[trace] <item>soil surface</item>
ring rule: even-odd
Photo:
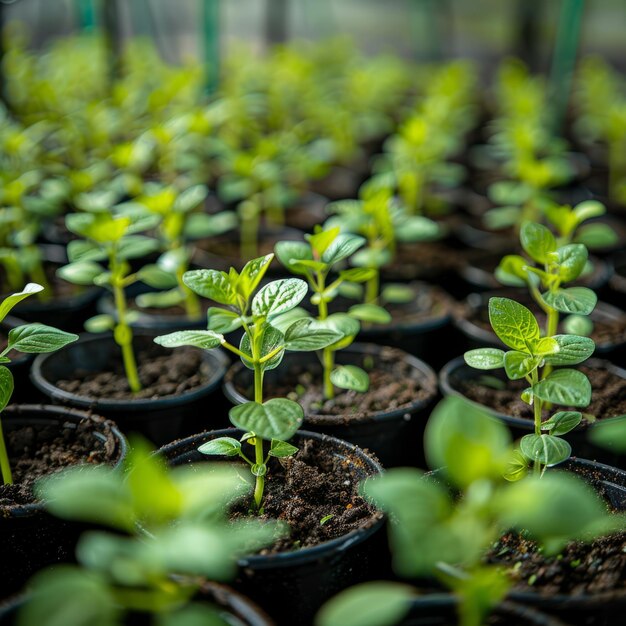
[[[582,365],[575,368],[586,374],[591,381],[592,391],[592,402],[587,408],[580,409],[573,407],[568,408],[559,406],[558,411],[565,410],[581,411],[584,415],[591,415],[598,419],[604,419],[626,414],[626,380],[615,374],[605,369],[596,369]],[[528,386],[527,381],[506,381],[505,389],[498,389],[475,382],[461,381],[457,389],[469,399],[484,405],[502,414],[532,420],[533,416],[532,407],[522,401],[520,397],[523,390]],[[554,411],[544,411],[544,420]]]
[[[77,369],[74,379],[54,381],[56,385],[63,390],[81,396],[119,400],[152,399],[181,394],[195,389],[206,383],[211,377],[208,364],[203,361],[203,354],[201,350],[189,347],[183,347],[165,351],[156,344],[136,352],[139,374],[143,389],[134,395],[129,389],[121,358],[111,358],[106,371],[96,372]]]
[[[439,275],[443,272],[455,271],[464,261],[466,252],[459,250],[458,246],[441,242],[421,242],[414,244],[400,244],[397,249],[396,257],[393,262],[382,270],[382,274],[386,280],[407,280],[423,278]]]
[[[380,358],[375,360],[367,355],[359,356],[360,362],[350,361],[369,372],[370,386],[368,391],[363,393],[335,388],[335,398],[331,400],[324,400],[321,366],[316,362],[297,363],[293,360],[288,367],[283,366],[280,383],[274,383],[268,375],[265,382],[265,398],[280,397],[287,397],[298,402],[303,408],[308,422],[317,423],[328,422],[330,417],[335,424],[339,420],[348,423],[366,419],[374,414],[411,406],[413,404],[431,397],[436,393],[436,382],[425,379],[422,373],[404,360],[402,351],[391,348],[381,348]],[[237,390],[246,397],[252,397],[252,389],[236,385]]]
[[[105,420],[85,419],[74,428],[66,427],[61,430],[56,426],[47,426],[40,428],[29,426],[5,432],[14,484],[0,486],[0,507],[7,506],[28,504],[36,501],[32,491],[34,482],[40,477],[57,472],[69,466],[85,463],[94,464],[106,463],[113,459],[116,452],[116,442],[111,431],[111,423]],[[94,436],[95,432],[103,433],[106,437],[104,443]]]
[[[383,515],[357,494],[359,481],[351,467],[351,463],[359,463],[358,459],[343,458],[333,454],[329,448],[314,440],[306,439],[299,443],[299,450],[293,457],[271,460],[266,478],[263,518],[283,521],[290,525],[290,535],[280,538],[271,546],[262,550],[259,554],[268,554],[309,547],[343,536],[356,529],[370,527]],[[248,502],[241,502],[233,513],[233,517],[240,518],[248,515]]]

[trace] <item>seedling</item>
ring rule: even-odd
[[[138,305],[144,307],[167,307],[183,305],[189,319],[198,319],[202,314],[197,295],[185,285],[182,278],[188,269],[193,253],[192,240],[218,235],[230,230],[236,226],[236,216],[231,211],[223,211],[212,216],[202,211],[208,191],[205,185],[195,185],[180,193],[174,187],[155,184],[147,184],[144,189],[144,193],[128,206],[125,213],[133,215],[135,202],[140,216],[142,207],[150,213],[159,217],[158,232],[163,251],[156,264],[144,266],[141,271],[141,280],[150,286],[163,291],[139,295],[135,300]]]
[[[343,335],[339,341],[324,348],[322,352],[323,380],[324,397],[331,400],[334,396],[334,386],[364,392],[369,388],[369,377],[363,369],[353,365],[335,367],[335,352],[350,345],[360,330],[359,320],[384,323],[390,321],[391,317],[385,309],[373,304],[362,304],[353,306],[345,313],[336,312],[329,315],[329,305],[336,297],[342,284],[346,282],[356,284],[365,282],[373,278],[378,272],[372,268],[359,268],[341,269],[336,279],[327,285],[329,275],[337,265],[345,261],[365,244],[366,240],[359,236],[340,232],[340,228],[337,226],[328,230],[318,230],[314,235],[306,235],[307,242],[279,242],[275,248],[276,254],[281,262],[291,273],[304,276],[313,292],[311,302],[319,308],[315,327],[337,330]]]
[[[512,350],[506,351],[494,348],[482,348],[466,352],[464,356],[467,364],[478,369],[487,370],[503,368],[510,380],[526,379],[530,386],[521,393],[522,400],[534,409],[534,434],[525,435],[520,442],[521,457],[510,468],[509,478],[516,480],[522,477],[530,463],[534,463],[535,471],[540,474],[543,468],[560,463],[571,456],[571,445],[560,437],[575,428],[582,421],[582,414],[577,411],[559,411],[542,423],[543,410],[553,404],[574,407],[586,407],[591,399],[591,384],[585,374],[575,369],[562,368],[552,371],[552,366],[567,366],[579,364],[588,358],[595,349],[594,342],[588,337],[566,334],[542,336],[537,320],[529,309],[513,300],[506,298],[491,298],[489,302],[489,316],[492,327],[499,339]]]
[[[404,579],[435,577],[458,596],[459,619],[462,626],[480,626],[489,614],[505,597],[512,584],[511,573],[501,566],[484,563],[484,556],[503,533],[515,529],[538,541],[546,554],[557,554],[570,540],[588,540],[621,529],[624,517],[609,514],[603,501],[581,478],[561,472],[549,473],[541,479],[531,476],[516,484],[504,480],[503,475],[512,451],[510,435],[506,426],[458,398],[448,398],[439,404],[430,418],[425,435],[425,449],[429,465],[437,470],[433,476],[413,468],[394,468],[377,477],[365,480],[362,491],[393,519],[388,529],[395,573]],[[318,615],[316,626],[355,626],[364,623],[386,626],[398,623],[408,611],[417,590],[407,585],[387,582],[366,583],[343,592],[328,603]],[[375,601],[377,621],[369,619]]]
[[[115,532],[89,531],[82,535],[77,546],[77,565],[67,565],[36,575],[31,584],[29,596],[20,612],[18,624],[57,623],[72,626],[84,626],[86,622],[117,625],[127,624],[132,613],[151,614],[158,624],[193,623],[213,624],[218,617],[218,610],[193,598],[201,584],[199,577],[222,581],[232,580],[237,570],[237,557],[263,547],[285,531],[283,525],[249,520],[244,524],[229,522],[228,511],[234,495],[242,498],[253,486],[229,466],[180,467],[169,470],[143,440],[135,440],[123,466],[123,471],[105,466],[87,466],[72,468],[37,482],[36,492],[53,514],[61,518],[109,527]]]
[[[256,479],[254,501],[257,510],[261,510],[268,462],[271,456],[281,458],[293,455],[298,449],[287,442],[301,425],[304,415],[302,407],[294,401],[284,398],[273,398],[264,402],[263,381],[265,372],[279,366],[286,350],[297,351],[310,351],[322,349],[340,340],[344,334],[333,328],[318,326],[312,319],[298,319],[282,331],[276,325],[278,317],[291,311],[300,303],[307,293],[307,284],[302,280],[294,278],[273,281],[256,291],[274,256],[270,254],[248,262],[239,274],[233,267],[228,273],[212,270],[196,270],[185,273],[182,280],[192,291],[223,306],[210,308],[208,312],[208,330],[182,331],[156,337],[155,342],[167,348],[188,345],[208,349],[221,346],[240,357],[244,366],[254,371],[254,399],[230,409],[229,416],[232,425],[246,431],[240,441],[230,437],[219,438],[202,445],[199,449],[203,454],[214,455],[239,456],[247,463]],[[238,348],[228,342],[223,335],[243,327],[244,333]],[[249,459],[242,447],[243,441],[254,446],[254,460]],[[264,448],[264,441],[271,443],[266,455]]]
[[[360,200],[341,200],[328,204],[327,211],[334,215],[327,221],[326,228],[340,227],[342,231],[362,235],[366,240],[366,246],[355,254],[351,261],[356,266],[369,270],[370,274],[366,282],[363,300],[365,304],[378,304],[381,296],[385,302],[395,302],[394,294],[401,293],[401,300],[405,298],[407,289],[389,285],[381,294],[380,279],[380,269],[393,261],[398,243],[431,241],[440,237],[442,231],[436,222],[420,215],[410,215],[394,200],[389,181],[383,178],[374,178],[362,185],[359,191]]]
[[[26,324],[14,328],[9,331],[7,344],[0,353],[0,413],[2,412],[10,400],[14,387],[14,380],[11,371],[3,364],[11,361],[9,354],[12,350],[24,353],[43,353],[52,352],[76,340],[79,336],[42,324]],[[43,290],[42,286],[35,283],[28,283],[21,292],[15,293],[5,298],[0,305],[0,323],[14,306],[26,298]],[[4,484],[12,484],[13,480],[2,429],[2,425],[0,420],[0,468]]]
[[[66,216],[66,226],[70,231],[84,239],[69,242],[67,250],[70,263],[58,270],[58,276],[70,282],[81,285],[94,285],[108,289],[113,293],[116,316],[100,315],[87,321],[86,328],[91,332],[104,332],[112,329],[115,342],[120,346],[127,380],[131,392],[136,393],[142,389],[132,344],[133,335],[129,318],[125,289],[143,277],[142,269],[132,274],[129,260],[140,258],[158,249],[158,240],[138,234],[156,226],[160,217],[153,215],[132,216],[103,212],[70,214]]]

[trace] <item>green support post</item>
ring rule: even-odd
[[[215,93],[219,85],[220,65],[220,4],[219,0],[202,0],[202,14],[201,19],[202,25],[204,66],[205,76],[205,93],[208,95]]]
[[[566,115],[577,57],[582,19],[584,8],[584,0],[562,0],[558,29],[553,55],[550,79],[550,83],[552,98],[552,129],[555,134],[561,133]]]

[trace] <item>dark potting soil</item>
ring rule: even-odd
[[[592,390],[592,400],[590,405],[583,409],[557,407],[561,410],[580,410],[585,415],[595,416],[596,419],[604,419],[626,414],[626,379],[620,377],[610,371],[601,368],[597,369],[582,365],[576,368],[587,375],[591,382]],[[520,399],[521,392],[529,385],[524,381],[506,381],[506,387],[502,389],[463,380],[459,385],[459,391],[469,399],[484,405],[502,414],[532,420],[534,415],[531,407]],[[549,417],[550,411],[544,411],[544,420]]]
[[[594,324],[593,330],[590,336],[594,341],[597,346],[612,345],[623,343],[626,337],[626,314],[614,319],[594,319],[593,312],[591,318]],[[492,328],[488,316],[488,308],[486,305],[476,309],[470,306],[466,303],[462,303],[457,309],[457,314],[462,317],[475,324],[481,328],[492,332]],[[531,304],[531,308],[541,328],[545,326],[545,315],[537,312]],[[530,302],[521,301],[525,306],[529,306]],[[559,326],[559,332],[564,332],[561,326]]]
[[[394,277],[411,279],[429,275],[434,272],[454,271],[464,259],[464,254],[456,247],[449,245],[444,242],[421,242],[417,244],[402,244],[398,246],[396,256],[393,263],[383,270],[383,274]]]
[[[11,431],[5,432],[14,484],[0,486],[0,507],[29,504],[36,501],[33,492],[34,482],[40,477],[57,472],[69,466],[86,463],[99,464],[112,460],[116,451],[116,441],[111,431],[111,423],[105,420],[94,418],[82,420],[75,428],[64,427],[60,433],[58,426],[49,426],[38,428],[28,426]],[[94,436],[96,431],[106,437],[105,442]]]
[[[263,518],[286,522],[290,529],[289,535],[277,539],[272,546],[262,550],[259,554],[268,554],[309,547],[343,536],[356,529],[370,527],[383,515],[358,495],[358,480],[349,467],[358,460],[333,455],[329,449],[315,440],[305,439],[299,445],[299,450],[293,457],[281,459],[271,459],[268,473],[266,477]],[[248,517],[249,501],[239,502],[233,513],[234,518]]]
[[[370,379],[369,391],[363,393],[347,390],[335,389],[336,395],[332,400],[324,400],[321,366],[317,363],[300,364],[295,362],[289,363],[289,368],[283,370],[280,383],[276,384],[266,378],[265,396],[267,400],[273,397],[287,397],[298,402],[303,408],[308,422],[318,423],[333,418],[333,422],[342,421],[348,423],[366,419],[376,413],[387,412],[406,407],[432,396],[436,391],[436,385],[425,379],[422,373],[404,360],[402,351],[387,347],[382,347],[379,358],[375,360],[366,354],[359,366],[368,372]],[[247,397],[252,397],[252,389],[238,387],[238,391]]]
[[[140,380],[143,386],[142,390],[134,394],[129,389],[122,362],[121,355],[113,355],[105,371],[96,372],[84,370],[77,370],[73,379],[54,381],[61,390],[81,396],[96,398],[123,400],[140,399],[153,399],[185,393],[201,386],[209,380],[211,374],[208,366],[203,360],[203,351],[189,347],[183,347],[166,351],[155,344],[146,349],[138,350],[136,355]]]
[[[408,325],[421,322],[430,319],[446,316],[452,313],[454,302],[450,296],[442,289],[437,286],[424,284],[423,286],[417,286],[415,292],[415,297],[410,303],[394,303],[386,304],[385,307],[392,317],[392,324]],[[384,326],[379,325],[374,327],[384,330]],[[363,328],[367,328],[367,324],[363,324]]]

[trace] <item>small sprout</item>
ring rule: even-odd
[[[533,586],[537,580],[537,576],[536,574],[532,574],[528,579],[528,581],[527,581],[529,586]]]
[[[331,514],[324,516],[320,521],[320,525],[323,526],[331,520],[334,516],[333,514]]]

